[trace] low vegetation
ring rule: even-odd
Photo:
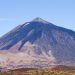
[[[51,69],[47,68],[43,69],[39,68],[40,69],[32,68],[26,68],[24,69],[25,68],[19,69],[17,69],[6,72],[1,72],[0,75],[75,75],[75,69],[64,68],[60,68],[58,67],[56,68]]]

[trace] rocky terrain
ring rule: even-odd
[[[75,66],[75,32],[71,30],[65,28],[59,27],[55,25],[40,18],[35,18],[35,19],[29,22],[27,22],[21,25],[18,25],[17,27],[10,31],[0,38],[0,66],[1,68],[5,68],[7,67],[8,69],[15,68],[21,67],[19,68],[26,67],[52,67],[56,65],[60,65]]]

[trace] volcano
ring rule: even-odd
[[[31,67],[43,67],[41,66],[46,67],[48,67],[52,65],[63,65],[74,66],[75,64],[75,32],[71,30],[61,27],[55,25],[42,19],[38,17],[33,20],[29,22],[27,22],[21,25],[19,25],[15,28],[0,38],[0,65],[3,66],[15,66],[18,65],[16,66],[28,67],[26,66]]]

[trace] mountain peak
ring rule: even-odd
[[[33,21],[37,22],[48,23],[50,22],[48,22],[43,19],[39,17],[36,17]]]
[[[35,18],[33,21],[27,22],[24,24],[20,25],[9,32],[0,38],[0,66],[4,68],[5,67],[11,68],[12,67],[16,67],[18,66],[22,68],[24,67],[27,68],[25,67],[30,67],[31,69],[31,67],[35,68],[40,67],[50,67],[54,65],[64,65],[69,66],[67,65],[74,66],[75,66],[75,32],[72,31],[61,27],[55,26],[55,25],[44,20],[38,17],[39,18]]]

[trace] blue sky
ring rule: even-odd
[[[0,36],[4,35],[6,33],[18,25],[24,23],[24,22],[33,20],[35,17],[40,17],[50,22],[55,24],[56,25],[70,29],[71,29],[75,31],[75,0],[0,0]]]

